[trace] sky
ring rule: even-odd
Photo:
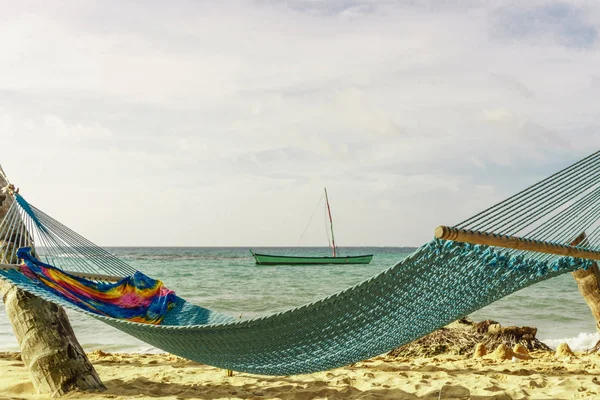
[[[0,1],[0,164],[28,201],[97,244],[107,246],[327,246],[324,215],[317,206],[324,187],[328,189],[338,246],[417,246],[431,239],[436,226],[455,224],[600,149],[600,5],[595,1],[362,1],[358,0],[222,1]]]

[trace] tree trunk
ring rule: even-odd
[[[596,328],[600,333],[600,281],[599,276],[600,272],[597,263],[594,263],[592,267],[587,270],[578,270],[572,273],[572,274],[576,281],[580,292],[590,309],[596,321]]]
[[[578,288],[582,296],[588,305],[596,321],[596,328],[600,333],[600,271],[596,262],[591,265],[593,266],[586,270],[582,269],[572,272],[572,274],[578,286]],[[585,233],[583,233],[570,244],[574,246],[584,243],[586,239]]]
[[[38,393],[57,397],[74,390],[91,391],[102,391],[106,389],[76,338],[65,311],[60,307],[21,290],[5,281],[0,280],[0,293],[5,304],[7,315],[11,323],[21,350],[21,357],[29,371],[29,374]],[[0,222],[13,201],[12,195],[0,195]],[[0,186],[7,186],[0,176]]]

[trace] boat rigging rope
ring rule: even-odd
[[[297,245],[299,245],[310,224],[324,196],[324,194],[322,194],[317,204],[314,209],[312,214],[307,224],[306,225],[304,230],[299,240],[298,241]]]

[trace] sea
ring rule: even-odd
[[[340,255],[374,254],[373,261],[367,265],[260,266],[256,265],[248,247],[114,247],[107,250],[149,276],[160,279],[180,296],[196,304],[237,317],[250,318],[267,315],[305,304],[352,286],[394,265],[416,249],[403,247],[363,247],[341,248]],[[565,341],[574,349],[583,350],[593,346],[600,338],[596,332],[594,320],[571,275],[568,274],[534,285],[506,297],[470,315],[473,320],[493,319],[506,326],[513,325],[534,326],[538,328],[537,337],[552,348]],[[86,351],[101,350],[111,352],[157,353],[161,351],[100,322],[68,309],[69,318],[79,341]],[[4,309],[0,306],[0,351],[17,351],[18,347]],[[261,248],[252,249],[260,253],[288,255],[330,255],[327,248]]]

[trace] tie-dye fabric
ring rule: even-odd
[[[138,271],[132,276],[126,277],[115,283],[101,283],[74,276],[48,264],[43,263],[31,255],[31,248],[20,248],[17,254],[24,262],[20,267],[22,273],[37,285],[88,311],[101,315],[137,322],[151,324],[160,324],[169,309],[175,305],[176,297],[175,292],[165,287],[161,281],[150,278]]]

